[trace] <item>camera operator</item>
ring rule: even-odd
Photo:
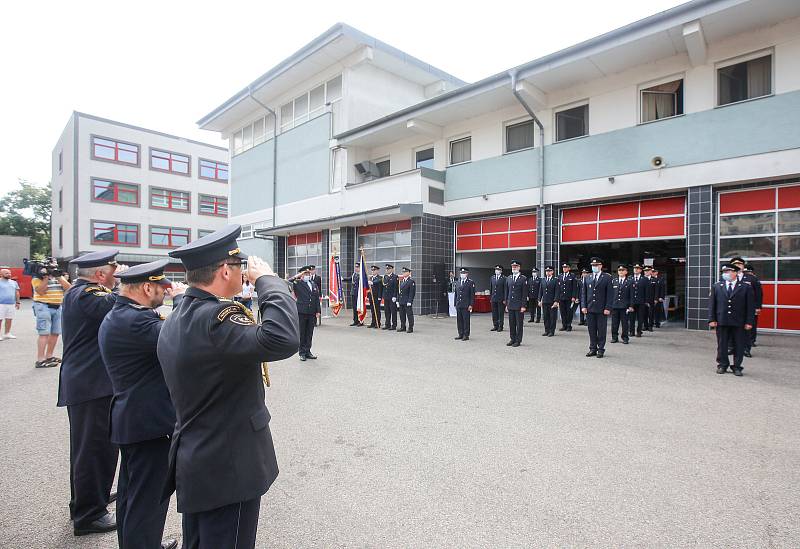
[[[61,331],[61,307],[63,300],[64,292],[72,286],[54,260],[49,258],[34,273],[31,283],[33,288],[33,310],[36,320],[36,328],[38,335],[35,368],[42,368],[58,366],[62,360],[53,355]]]

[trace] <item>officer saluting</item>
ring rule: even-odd
[[[276,276],[268,264],[257,258],[243,256],[235,243],[242,230],[239,225],[231,225],[168,253],[182,261],[187,270],[187,280],[190,286],[180,304],[163,325],[158,341],[158,355],[176,412],[177,420],[171,446],[165,496],[177,489],[177,508],[183,515],[183,544],[186,549],[226,547],[249,548],[254,548],[261,499],[277,476],[278,470],[269,424],[270,416],[265,404],[266,361],[286,359],[296,353],[299,345],[297,308],[285,282]],[[240,291],[243,262],[246,258],[249,264],[245,275],[255,286],[262,321],[258,325],[247,308],[230,299]]]
[[[177,306],[185,288],[181,285],[173,291],[171,282],[162,273],[169,261],[165,259],[136,266],[120,274],[120,293],[112,309],[103,320],[98,333],[100,351],[113,387],[110,418],[110,441],[120,446],[121,460],[118,484],[117,515],[117,533],[120,547],[143,547],[174,549],[178,543],[175,539],[161,541],[168,507],[168,500],[161,500],[167,474],[170,440],[175,424],[175,413],[156,352],[159,335],[164,319],[155,309],[162,305],[165,295],[173,295],[173,306]]]
[[[106,251],[88,253],[70,262],[77,267],[77,280],[65,293],[63,301],[63,360],[60,371],[58,393],[58,406],[66,406],[70,425],[70,472],[71,490],[70,513],[76,536],[115,530],[116,526],[114,515],[105,508],[112,499],[110,492],[115,474],[119,450],[109,439],[109,409],[113,392],[111,382],[100,354],[98,342],[98,332],[101,322],[114,305],[117,295],[109,288],[114,287],[117,249]]]
[[[289,279],[296,298],[297,313],[298,317],[300,342],[298,353],[301,361],[318,358],[310,352],[317,318],[321,312],[319,288],[314,281],[311,266],[304,266],[299,273]]]
[[[416,282],[411,278],[412,270],[403,266],[399,284],[399,311],[401,327],[398,331],[401,332],[413,333],[414,324],[413,303],[416,291]]]
[[[469,340],[471,314],[473,307],[475,292],[475,285],[473,281],[468,278],[469,270],[466,268],[460,268],[460,279],[455,284],[455,296],[454,301],[457,314],[457,322],[458,336],[453,339],[466,341]]]
[[[591,261],[592,274],[583,280],[581,292],[581,306],[587,320],[587,324],[590,340],[590,347],[586,357],[595,356],[603,359],[607,332],[607,321],[611,311],[613,296],[612,277],[607,273],[602,271],[602,261],[594,256]]]
[[[716,283],[712,286],[709,304],[709,326],[716,331],[717,341],[717,374],[724,374],[730,366],[735,376],[742,376],[742,363],[748,337],[755,318],[755,307],[754,292],[752,286],[738,279],[737,275],[739,268],[735,265],[724,265],[722,269],[722,281]],[[728,349],[731,344],[734,348],[734,363],[731,367],[728,355]]]
[[[490,281],[490,299],[492,314],[493,327],[490,331],[502,332],[504,325],[504,304],[506,300],[506,277],[503,276],[503,269],[501,265],[494,265],[495,272]]]

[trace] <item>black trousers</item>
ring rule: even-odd
[[[370,316],[371,320],[370,327],[375,326],[381,327],[381,317],[380,300],[376,300],[370,292],[369,299],[372,310],[370,312]]]
[[[405,304],[401,304],[399,307],[399,312],[401,329],[409,328],[407,329],[413,329],[414,325],[414,319],[413,306],[409,306]]]
[[[519,310],[512,310],[510,309],[508,313],[509,321],[510,340],[515,343],[522,343],[524,320],[524,313]]]
[[[310,352],[312,344],[313,334],[316,323],[316,315],[314,314],[298,313],[299,327],[299,355],[304,356]]]
[[[228,505],[207,511],[183,514],[183,542],[182,549],[214,549],[218,548],[235,549],[254,549],[255,543],[261,497]]]
[[[458,335],[462,337],[469,337],[470,333],[470,321],[471,313],[468,308],[457,308],[457,323]]]
[[[396,328],[397,324],[398,306],[396,302],[393,302],[391,298],[387,298],[385,301],[385,327],[390,328]]]
[[[559,307],[561,318],[562,327],[564,328],[571,327],[574,311],[572,307],[573,303],[572,300],[559,300]]]
[[[554,303],[549,303],[543,302],[542,307],[542,311],[545,333],[554,333],[556,327],[558,310],[552,307]]]
[[[757,327],[758,323],[759,315],[754,315],[754,322],[751,330],[747,333],[748,337],[746,343],[746,351],[751,351],[753,343],[755,343],[757,336]]]
[[[733,367],[737,369],[741,368],[749,335],[743,326],[725,326],[719,325],[715,328],[717,339],[717,363],[719,367],[727,368],[731,366],[728,355],[728,349],[733,348],[734,363]]]
[[[654,323],[655,327],[660,327],[661,323],[666,321],[665,313],[664,308],[664,302],[656,302],[654,309],[655,309],[654,319]]]
[[[654,303],[648,304],[648,314],[647,325],[650,330],[655,326],[656,320],[656,310],[658,303]]]
[[[604,351],[605,347],[607,331],[607,316],[602,313],[596,313],[586,312],[588,330],[590,339],[590,351]]]
[[[165,436],[158,439],[120,446],[121,457],[116,506],[117,534],[120,549],[158,548],[161,542],[170,499],[162,500],[164,486],[168,472],[168,457],[170,446],[170,439]]]
[[[357,297],[353,297],[352,301],[353,323],[356,324],[362,323],[361,322],[358,317],[357,302]]]
[[[611,315],[612,319],[612,325],[611,332],[613,340],[617,340],[619,335],[619,329],[621,324],[622,330],[622,341],[629,341],[628,316],[627,309],[614,308]]]
[[[538,305],[538,301],[535,299],[528,299],[528,309],[530,312],[530,320],[533,321],[540,322],[541,318],[542,308]]]
[[[572,309],[570,319],[574,319],[575,311],[580,308],[580,303],[576,302],[572,304]],[[585,324],[585,316],[581,309],[579,313],[580,322]]]
[[[647,304],[633,304],[634,311],[630,313],[629,320],[629,330],[631,334],[635,333],[641,335],[645,327],[647,314]]]
[[[118,447],[111,443],[109,436],[109,415],[111,396],[67,406],[70,429],[70,476],[71,488],[70,515],[75,527],[85,526],[106,514],[118,459]]]
[[[491,303],[492,317],[493,327],[499,330],[502,330],[504,326],[504,311],[505,307],[502,302],[498,302],[492,301]]]

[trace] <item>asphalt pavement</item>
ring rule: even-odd
[[[351,327],[347,311],[315,331],[313,351],[320,359],[301,363],[297,357],[270,365],[272,387],[266,393],[281,474],[262,502],[257,547],[717,547],[721,548],[800,547],[800,337],[762,334],[742,378],[715,374],[713,334],[670,326],[632,341],[631,345],[608,344],[605,359],[584,358],[589,339],[583,327],[548,338],[540,337],[542,324],[526,324],[522,347],[505,347],[508,333],[493,333],[488,315],[474,315],[470,342],[455,341],[455,319],[418,318],[414,335]],[[66,411],[55,407],[58,369],[33,369],[36,335],[29,301],[14,324],[18,339],[0,343],[0,548],[116,548],[115,533],[73,538],[69,521],[68,428]],[[164,534],[180,536],[180,521],[173,502]]]

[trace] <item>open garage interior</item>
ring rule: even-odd
[[[510,264],[513,259],[521,263],[521,273],[528,276],[531,270],[536,264],[536,250],[529,249],[525,250],[507,250],[487,252],[456,253],[456,272],[462,267],[470,269],[470,278],[475,281],[477,292],[483,292],[490,289],[490,280],[494,273],[494,265],[503,265],[503,273],[508,276],[511,272]]]

